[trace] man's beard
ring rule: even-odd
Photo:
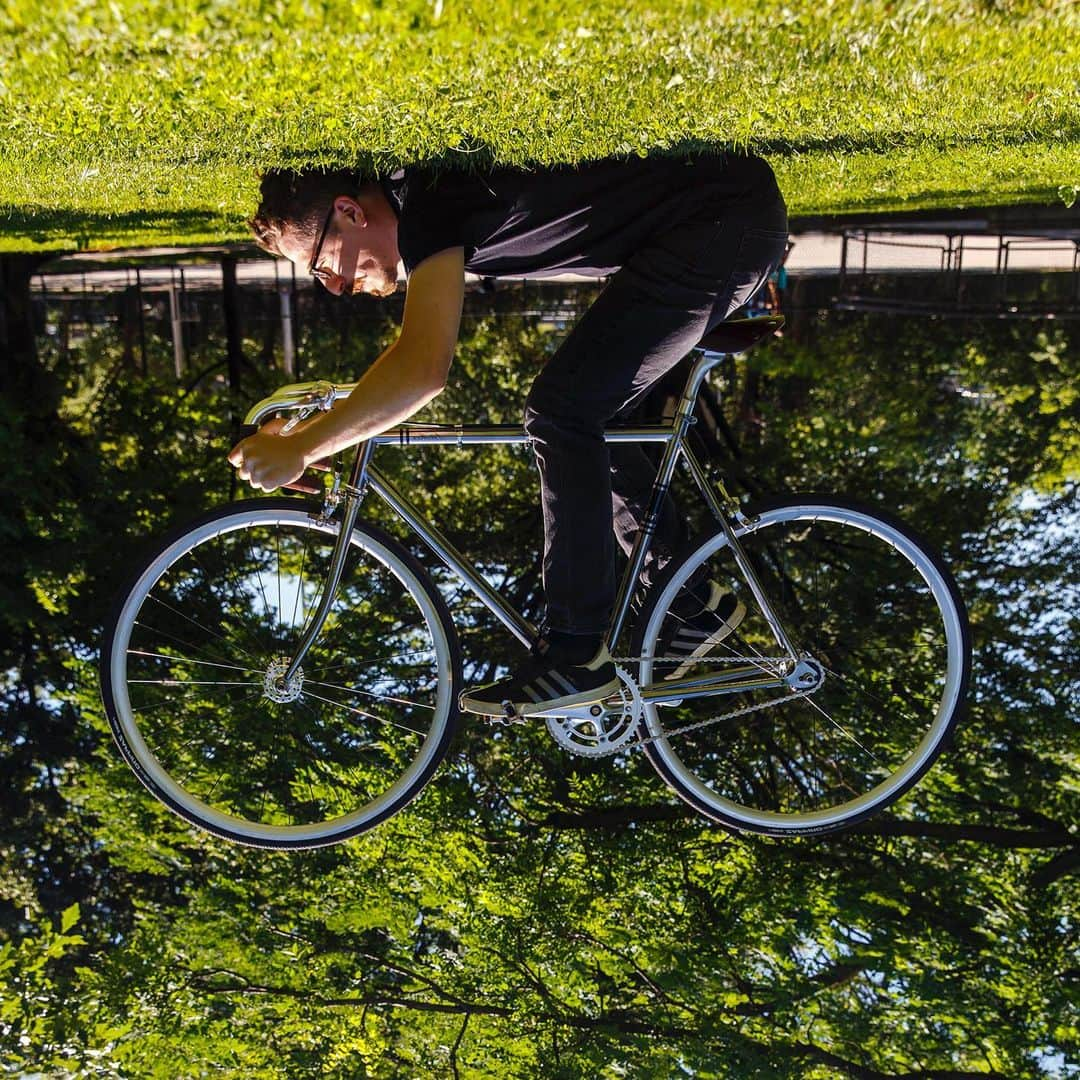
[[[379,273],[375,274],[369,273],[365,279],[354,281],[352,291],[354,295],[366,292],[372,295],[382,298],[388,297],[397,291],[398,285],[396,277],[396,269],[392,277],[379,267]]]

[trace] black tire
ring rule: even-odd
[[[672,789],[699,812],[734,829],[776,836],[829,833],[845,829],[893,804],[919,781],[951,739],[965,708],[971,667],[971,642],[965,606],[952,575],[938,553],[910,527],[877,507],[833,496],[811,494],[764,501],[746,510],[750,525],[735,530],[795,647],[822,661],[825,675],[820,689],[804,697],[776,688],[647,706],[641,732],[649,760]],[[750,665],[774,675],[781,670],[771,658],[783,653],[733,559],[720,528],[697,538],[670,563],[649,596],[631,643],[642,685],[661,684],[675,665],[654,662],[675,624],[670,609],[688,579],[718,580],[747,606],[743,622],[700,664],[683,673],[687,679],[718,670],[707,662]],[[679,735],[676,730],[751,705],[747,714]]]
[[[100,688],[113,735],[124,758],[149,791],[188,822],[226,839],[265,849],[299,849],[325,846],[365,832],[404,808],[428,784],[446,753],[457,727],[462,664],[457,637],[447,605],[423,568],[395,539],[373,525],[357,521],[334,609],[303,665],[308,671],[291,700],[270,701],[264,671],[276,657],[289,657],[302,629],[308,599],[336,535],[337,525],[318,522],[316,509],[298,498],[265,498],[229,504],[176,529],[155,544],[119,595],[104,632]],[[272,560],[277,568],[268,593],[262,569]],[[362,658],[374,642],[391,655]],[[405,680],[415,680],[417,689],[404,693]],[[315,680],[332,672],[335,683]],[[420,690],[421,676],[433,684]]]

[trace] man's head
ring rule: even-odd
[[[377,181],[346,171],[310,171],[270,170],[262,176],[260,208],[248,223],[262,249],[290,260],[302,271],[311,273],[334,295],[365,292],[380,296],[390,296],[397,288],[397,216]]]

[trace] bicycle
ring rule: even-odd
[[[618,666],[620,691],[601,703],[539,717],[564,750],[596,758],[640,747],[666,783],[698,812],[733,829],[777,836],[826,833],[849,827],[896,801],[921,778],[947,743],[964,706],[972,660],[964,600],[942,558],[908,526],[878,508],[831,496],[795,495],[744,507],[707,474],[687,438],[700,385],[715,364],[773,334],[782,316],[724,322],[704,336],[671,423],[608,429],[606,439],[662,445],[652,501],[621,581],[607,641]],[[372,462],[376,447],[524,445],[528,437],[516,426],[402,425],[357,447],[347,481],[338,467],[320,505],[292,497],[254,498],[214,510],[163,538],[120,595],[104,635],[102,697],[119,750],[146,788],[187,821],[230,840],[265,848],[310,848],[335,843],[375,827],[416,799],[446,755],[457,724],[463,660],[447,603],[431,577],[402,543],[357,515],[363,499],[378,496],[521,643],[532,645],[538,633]],[[716,522],[667,565],[638,613],[627,654],[618,655],[661,499],[681,461]],[[663,651],[679,623],[671,608],[688,582],[728,582],[747,611],[734,634],[690,664]],[[251,426],[290,410],[296,422],[348,395],[355,384],[310,383],[283,387],[248,412]]]

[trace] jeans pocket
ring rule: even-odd
[[[769,277],[782,263],[788,240],[788,230],[751,226],[743,231],[730,280],[730,293],[727,300],[725,317],[733,311],[749,302],[765,284]]]

